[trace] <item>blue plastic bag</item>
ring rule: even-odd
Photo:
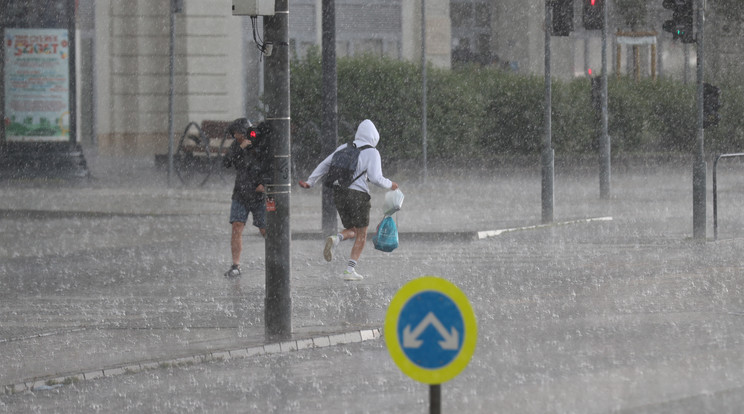
[[[375,249],[385,252],[391,252],[399,246],[397,226],[392,216],[386,215],[377,227],[377,233],[373,238],[373,242]]]

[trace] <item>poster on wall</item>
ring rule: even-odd
[[[68,31],[64,29],[41,28],[35,29],[9,29],[4,31],[5,53],[5,101],[4,122],[7,141],[26,142],[47,142],[70,141],[69,57],[70,49]]]

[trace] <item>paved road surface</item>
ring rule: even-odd
[[[700,413],[741,412],[744,408],[744,272],[741,258],[744,230],[741,171],[734,167],[719,171],[720,240],[692,241],[691,172],[683,165],[619,170],[613,175],[612,200],[598,200],[598,177],[575,171],[556,175],[555,224],[540,225],[540,171],[504,168],[488,173],[435,173],[425,185],[403,171],[395,176],[407,198],[397,216],[402,246],[390,255],[367,248],[358,269],[367,278],[358,284],[339,279],[350,245],[341,245],[337,259],[327,264],[321,255],[319,191],[292,190],[292,249],[293,337],[280,344],[264,339],[264,241],[253,233],[245,235],[245,275],[234,282],[220,276],[229,260],[227,212],[231,185],[214,180],[201,189],[165,188],[162,175],[145,161],[97,159],[90,166],[98,178],[90,184],[11,182],[0,187],[0,380],[0,412],[308,412],[329,413],[426,412],[428,387],[404,376],[388,356],[381,330],[389,300],[406,281],[425,275],[438,275],[455,283],[470,297],[479,325],[478,347],[466,371],[443,386],[443,412]],[[373,212],[379,212],[383,192],[377,191]]]

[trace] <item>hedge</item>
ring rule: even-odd
[[[428,159],[450,161],[477,158],[487,160],[505,156],[539,154],[544,137],[544,77],[518,74],[500,69],[473,65],[453,70],[427,67],[427,155]],[[421,67],[414,63],[377,57],[364,56],[338,59],[338,86],[339,144],[350,140],[358,123],[366,117],[374,121],[381,135],[379,149],[388,160],[417,160],[422,158],[421,109]],[[696,141],[695,86],[663,78],[658,80],[644,79],[638,82],[626,77],[610,76],[608,87],[609,132],[613,153],[666,152],[685,153],[694,150]],[[315,49],[302,60],[294,60],[291,67],[291,100],[293,157],[296,165],[304,170],[313,166],[324,156],[320,148],[321,98],[321,56]],[[591,81],[587,78],[577,78],[570,81],[553,80],[552,85],[552,143],[557,155],[596,153],[599,116],[591,107]],[[738,115],[744,107],[741,79],[724,79],[716,81],[723,91],[720,125],[705,130],[707,152],[739,152],[744,150],[744,124]]]

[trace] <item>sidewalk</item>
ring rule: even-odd
[[[686,240],[691,233],[689,173],[681,168],[655,174],[630,174],[617,178],[613,201],[598,200],[597,177],[567,174],[556,175],[555,223],[541,225],[540,171],[481,173],[477,176],[430,172],[428,183],[420,183],[413,173],[393,176],[406,196],[402,210],[396,214],[402,249],[391,254],[377,252],[369,242],[360,264],[360,273],[369,276],[359,284],[343,282],[339,277],[350,246],[340,245],[338,258],[327,264],[322,258],[320,190],[291,189],[293,338],[279,343],[265,340],[263,321],[264,281],[264,242],[251,228],[244,237],[244,276],[229,282],[221,276],[229,262],[229,227],[227,219],[232,184],[213,176],[204,188],[167,187],[164,174],[144,160],[97,159],[90,163],[93,180],[86,184],[15,182],[0,186],[0,308],[0,384],[7,394],[67,382],[138,371],[159,366],[176,365],[369,340],[380,337],[387,301],[405,281],[420,275],[425,266],[409,258],[424,249],[437,249],[438,243],[466,242],[524,231],[530,238],[556,227],[568,227],[568,238],[593,239],[594,223],[618,220],[631,225],[636,239]],[[333,298],[337,288],[376,304],[367,309]],[[372,222],[382,219],[383,189],[373,191]],[[440,255],[454,262],[479,259],[444,250]]]

